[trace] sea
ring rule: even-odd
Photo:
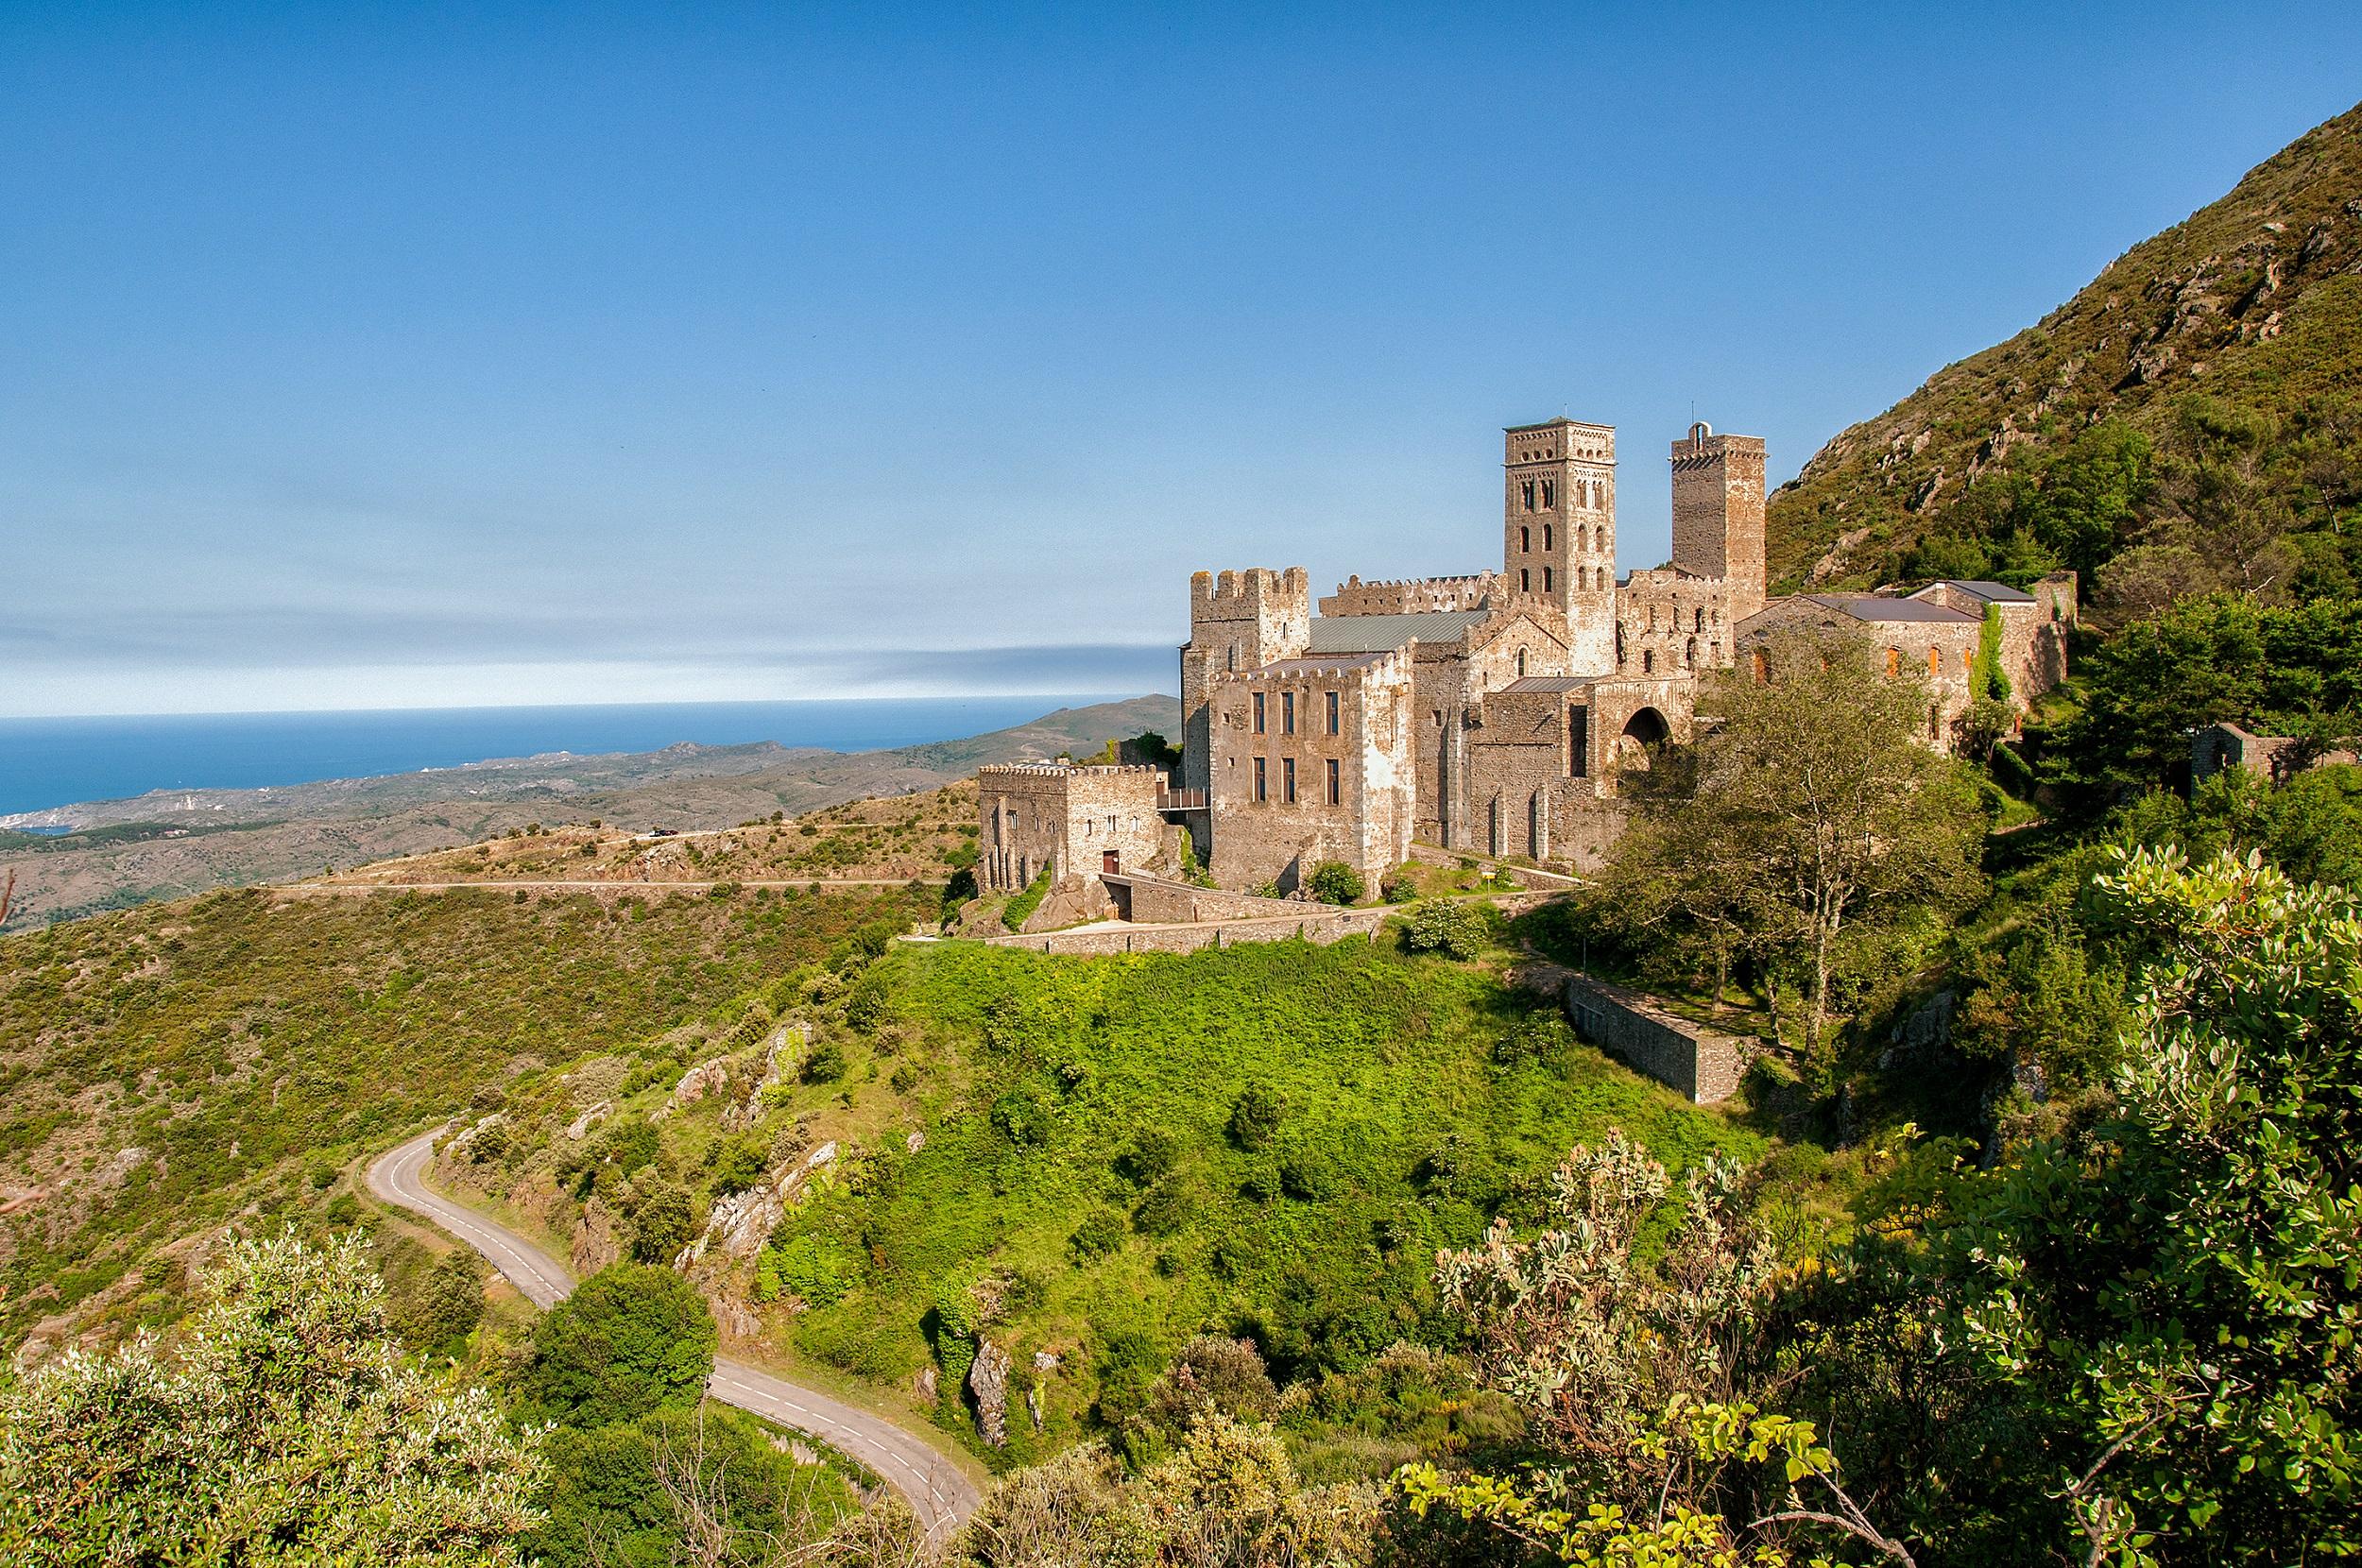
[[[1040,694],[932,698],[491,707],[117,717],[0,718],[0,816],[79,802],[126,798],[155,790],[269,787],[450,767],[475,761],[562,752],[584,754],[649,752],[680,742],[719,745],[774,741],[784,746],[863,752],[962,738],[1027,723],[1057,709],[1121,699],[1104,695]]]

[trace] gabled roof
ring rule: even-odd
[[[1977,616],[1918,599],[1870,595],[1833,595],[1814,594],[1802,596],[1807,602],[1869,623],[1959,623],[1978,622]]]
[[[1461,639],[1469,628],[1486,619],[1493,611],[1476,610],[1361,616],[1322,616],[1312,620],[1308,652],[1312,655],[1372,652],[1397,648],[1414,638],[1423,642],[1449,642]]]
[[[1393,650],[1380,649],[1363,652],[1293,657],[1272,661],[1248,673],[1253,674],[1282,676],[1308,675],[1372,666],[1381,663]]]
[[[1516,679],[1498,689],[1501,693],[1562,692],[1578,690],[1588,685],[1595,677],[1574,676],[1524,676]]]

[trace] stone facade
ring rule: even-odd
[[[1927,683],[1929,741],[1950,747],[1960,733],[1988,619],[1997,622],[2000,665],[2021,707],[2062,678],[2076,600],[2072,574],[2043,580],[2029,594],[1991,583],[1939,582],[1911,594],[1807,595],[1768,602],[1764,571],[1765,443],[1696,424],[1669,448],[1674,551],[1669,565],[1616,576],[1616,430],[1566,418],[1503,431],[1501,566],[1427,579],[1347,580],[1314,605],[1305,569],[1198,571],[1190,582],[1190,640],[1179,649],[1183,761],[1177,785],[1150,770],[985,769],[980,793],[984,887],[1013,892],[1049,864],[1065,883],[1104,870],[1178,869],[1180,830],[1223,887],[1293,892],[1320,860],[1343,860],[1373,885],[1415,850],[1596,867],[1623,828],[1617,777],[1650,766],[1656,746],[1689,738],[1699,679],[1751,661],[1762,676],[1765,645],[1784,627],[1823,624],[1872,638],[1896,676]]]
[[[1057,763],[1023,763],[984,767],[979,771],[980,856],[977,871],[981,889],[998,893],[1020,892],[1047,868],[1054,889],[1069,887],[1104,870],[1145,870],[1170,865],[1172,856],[1161,810],[1167,776],[1162,769],[1146,766],[1078,766]]]
[[[1283,893],[1294,893],[1313,866],[1325,859],[1344,861],[1372,882],[1408,857],[1415,803],[1412,707],[1416,640],[1401,648],[1285,658],[1215,681],[1208,702],[1212,871],[1217,881],[1232,888],[1275,883]]]

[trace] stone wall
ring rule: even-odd
[[[1309,577],[1301,566],[1278,571],[1264,569],[1193,574],[1190,584],[1190,640],[1181,651],[1181,687],[1185,788],[1203,790],[1209,786],[1207,703],[1215,675],[1250,670],[1271,661],[1302,654],[1309,645],[1310,619]]]
[[[1400,650],[1291,658],[1213,682],[1209,698],[1211,869],[1217,881],[1235,890],[1272,882],[1290,893],[1320,860],[1341,860],[1372,882],[1403,860],[1411,842],[1416,800],[1412,749],[1412,643]],[[1332,694],[1337,707],[1334,731],[1328,716]]]
[[[988,945],[1069,956],[1107,956],[1128,953],[1185,953],[1211,946],[1298,939],[1325,946],[1350,936],[1372,936],[1401,910],[1395,906],[1379,906],[1344,909],[1305,904],[1299,912],[1276,916],[1182,924],[1104,926],[1087,929],[985,938]],[[1500,895],[1486,900],[1507,912],[1520,912],[1555,895],[1547,893]]]
[[[1671,447],[1673,565],[1701,579],[1718,580],[1722,586],[1726,624],[1733,625],[1762,607],[1766,591],[1766,448],[1761,437],[1718,435],[1701,421]]]
[[[979,769],[979,883],[989,892],[1014,892],[1024,888],[1047,866],[1059,886],[1101,874],[1112,853],[1117,869],[1147,870],[1165,865],[1170,857],[1169,836],[1158,807],[1168,775],[1155,767],[1018,763]]]
[[[1566,982],[1565,1001],[1577,1033],[1700,1104],[1719,1103],[1737,1091],[1753,1052],[1752,1042],[1705,1028],[1664,1010],[1644,994],[1584,976],[1570,976]]]
[[[1340,617],[1476,610],[1489,600],[1509,592],[1509,583],[1498,573],[1482,572],[1434,578],[1364,582],[1357,575],[1351,576],[1330,595],[1319,600],[1320,615]]]
[[[1684,570],[1663,569],[1632,571],[1618,589],[1617,614],[1616,670],[1624,674],[1645,676],[1727,668],[1734,662],[1734,626],[1744,616],[1735,607],[1748,597],[1724,579],[1701,577]],[[1759,606],[1762,595],[1759,588],[1751,596]]]
[[[1203,888],[1193,884],[1155,878],[1126,876],[1103,878],[1112,895],[1119,918],[1143,924],[1192,924],[1251,918],[1299,918],[1306,912],[1303,905],[1247,894]]]

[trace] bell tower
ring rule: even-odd
[[[1672,559],[1676,566],[1703,577],[1724,579],[1727,585],[1729,623],[1733,625],[1762,608],[1766,595],[1766,446],[1762,437],[1718,435],[1703,421],[1694,423],[1686,437],[1672,443]]]
[[[1606,673],[1615,668],[1615,427],[1565,418],[1504,430],[1504,574],[1515,592],[1546,599],[1566,617],[1569,635],[1569,669],[1577,674]]]

